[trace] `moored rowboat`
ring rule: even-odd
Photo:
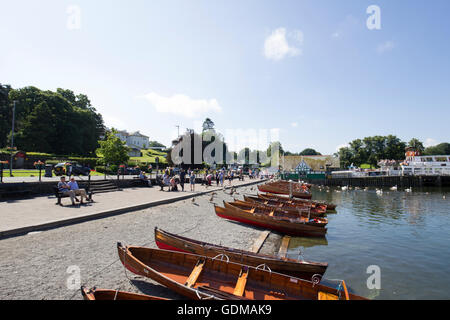
[[[225,254],[214,258],[186,253],[139,247],[125,247],[118,243],[117,245],[119,257],[123,265],[133,273],[149,278],[170,289],[188,298],[203,300],[207,299],[224,300],[298,300],[302,299],[319,300],[340,300],[365,299],[349,293],[344,284],[337,289],[323,285],[317,282],[308,281],[270,271],[267,266],[252,267],[231,262]]]
[[[300,199],[291,199],[285,196],[282,196],[270,193],[266,193],[264,194],[258,194],[258,197],[265,200],[272,200],[290,204],[296,204],[301,205],[305,204],[322,205],[326,205],[328,213],[330,211],[335,211],[336,207],[336,205],[334,204],[317,201],[312,200]]]
[[[315,225],[321,227],[325,227],[328,222],[328,220],[315,214],[311,214],[311,210],[302,210],[299,208],[282,208],[278,206],[270,205],[267,204],[249,201],[234,200],[231,204],[241,209],[246,210],[250,210],[256,213],[268,214],[271,215],[273,211],[273,216],[276,217],[292,219],[298,219],[302,221],[307,223],[311,222],[311,225]]]
[[[315,262],[297,260],[256,253],[220,246],[199,241],[172,234],[162,230],[155,228],[155,243],[160,249],[177,251],[210,257],[214,257],[221,254],[225,254],[229,257],[230,261],[242,264],[256,267],[263,264],[267,265],[272,271],[289,275],[308,280],[317,275],[322,276],[326,271],[328,264]]]
[[[251,203],[255,205],[259,205],[276,209],[279,209],[291,212],[298,215],[300,212],[304,216],[317,217],[321,217],[325,216],[326,212],[326,207],[320,206],[314,207],[310,204],[299,204],[284,202],[279,201],[270,199],[263,199],[258,197],[248,196],[244,196],[244,202]]]
[[[291,219],[275,217],[275,213],[271,214],[270,212],[264,211],[257,209],[253,212],[250,210],[244,210],[225,202],[225,208],[215,206],[215,210],[217,215],[222,218],[243,223],[246,224],[276,231],[293,236],[310,236],[321,237],[325,236],[327,229],[324,227],[320,227],[318,223],[313,223],[309,221],[302,221],[299,219]]]
[[[311,193],[306,192],[302,190],[295,190],[293,187],[292,191],[287,187],[276,185],[265,184],[263,185],[258,185],[258,189],[260,192],[264,192],[277,194],[290,195],[292,194],[293,197],[307,199],[311,199],[312,197]]]
[[[90,301],[97,300],[146,300],[165,301],[169,299],[139,294],[115,290],[95,289],[97,288],[90,289],[84,288],[86,287],[81,287],[81,292],[84,300],[92,300]]]

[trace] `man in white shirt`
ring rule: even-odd
[[[87,200],[87,195],[85,190],[84,189],[80,189],[76,181],[75,182],[75,178],[72,177],[69,182],[68,185],[69,186],[71,191],[73,191],[75,195],[80,196],[81,196],[81,200],[80,204],[84,204],[83,199]]]

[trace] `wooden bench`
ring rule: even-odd
[[[62,206],[61,198],[66,198],[71,197],[67,194],[63,194],[63,193],[59,191],[58,187],[54,187],[54,192],[56,199],[57,197],[57,201],[56,205],[58,205]],[[86,190],[87,199],[90,201],[92,201],[93,192]],[[75,196],[75,198],[77,201],[78,203],[78,200]]]
[[[131,180],[131,185],[135,187],[150,187],[153,185],[149,185],[148,182],[148,181],[152,181],[150,179],[148,180],[143,180],[138,177],[134,177],[132,181]]]

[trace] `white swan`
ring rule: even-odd
[[[395,187],[390,188],[390,190],[395,191],[399,190],[398,189],[398,186],[393,186]]]

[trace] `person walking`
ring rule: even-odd
[[[184,169],[181,169],[180,176],[179,174],[180,178],[180,185],[182,189],[182,192],[184,192],[184,186],[186,178],[186,173]]]
[[[224,172],[221,170],[219,174],[219,179],[221,187],[223,187],[224,181]]]
[[[189,178],[190,186],[190,190],[191,192],[195,192],[195,179],[196,179],[194,171],[191,171]]]

